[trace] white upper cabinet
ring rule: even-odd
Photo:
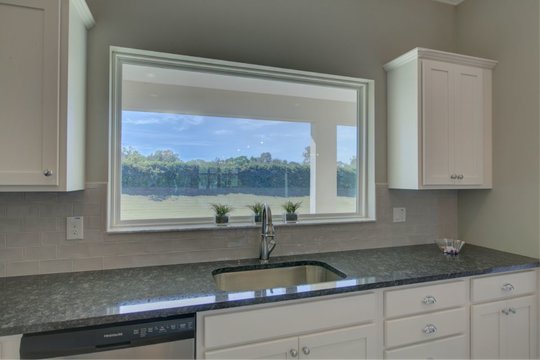
[[[86,61],[86,29],[93,25],[93,19],[84,0],[0,0],[0,191],[66,191],[84,189],[84,176]]]
[[[403,189],[458,189],[491,188],[491,77],[496,61],[425,49],[417,48],[386,64],[387,79],[388,129],[388,178],[390,188]]]

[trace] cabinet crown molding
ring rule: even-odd
[[[73,6],[74,6],[78,13],[86,28],[89,29],[93,27],[96,23],[94,18],[85,0],[69,0]]]
[[[492,69],[497,65],[497,61],[488,59],[464,55],[418,47],[387,63],[383,66],[386,71],[389,71],[399,67],[415,59],[426,59],[440,61],[488,69]]]

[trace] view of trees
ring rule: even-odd
[[[122,148],[122,184],[124,192],[133,192],[137,189],[147,192],[153,189],[166,189],[166,193],[188,195],[195,195],[215,193],[255,193],[277,196],[302,196],[309,195],[310,185],[310,151],[308,145],[304,152],[304,161],[300,163],[272,158],[271,153],[265,152],[256,157],[239,156],[226,159],[216,159],[212,161],[198,160],[183,161],[180,155],[170,150],[159,150],[145,156],[132,147]],[[349,164],[339,162],[336,176],[338,181],[338,196],[356,196],[356,159],[352,159]]]

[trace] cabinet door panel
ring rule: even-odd
[[[291,354],[291,350],[298,351],[298,337],[290,338],[258,343],[212,351],[206,352],[204,357],[207,359],[288,359],[292,358]]]
[[[501,333],[503,325],[503,320],[501,311],[505,308],[505,301],[491,303],[471,306],[471,357],[474,359],[497,359],[502,357],[501,340]]]
[[[530,296],[506,301],[507,308],[513,310],[507,315],[503,315],[504,325],[502,329],[501,338],[503,342],[501,345],[504,358],[513,359],[529,359],[536,358],[536,339],[537,327],[536,323],[537,319],[536,314],[536,296]]]
[[[455,168],[454,172],[463,177],[458,182],[459,185],[481,185],[483,182],[483,164],[484,154],[483,133],[484,129],[483,108],[483,73],[482,69],[455,65],[455,101],[454,138]]]
[[[375,324],[367,324],[369,325],[358,326],[313,334],[300,337],[299,342],[299,350],[300,358],[313,359],[366,359],[378,357],[376,351],[377,343],[376,341],[377,333]]]
[[[423,136],[423,185],[449,185],[453,183],[450,177],[453,166],[453,155],[452,151],[453,135],[452,122],[454,110],[454,90],[453,65],[436,61],[422,60],[422,95],[423,109],[422,114]]]
[[[58,0],[0,0],[0,66],[0,185],[57,185],[58,159],[59,104],[59,75],[60,9]],[[52,176],[43,176],[44,169],[52,170]]]
[[[385,359],[467,359],[469,356],[467,351],[468,339],[464,334],[460,336],[447,338],[441,340],[437,340],[396,349],[395,350],[385,351]]]

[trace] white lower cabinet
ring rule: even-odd
[[[471,357],[477,359],[527,359],[536,358],[537,316],[537,296],[532,296],[512,298],[508,300],[476,305],[471,306]]]
[[[211,359],[242,359],[253,358],[276,359],[327,359],[331,358],[354,359],[379,358],[379,326],[377,321],[379,310],[377,294],[372,292],[340,296],[332,296],[313,299],[250,307],[203,312],[197,314],[197,357]]]
[[[320,359],[330,359],[334,358],[345,359],[369,359],[377,357],[376,344],[376,328],[374,324],[365,325],[317,333],[301,336],[256,343],[213,351],[206,351],[204,358],[209,359]]]
[[[8,336],[0,337],[0,360],[15,359],[19,359],[20,357],[19,351],[21,335],[14,335],[12,336]]]

